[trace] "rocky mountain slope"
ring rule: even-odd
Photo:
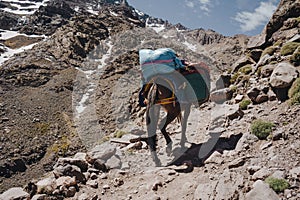
[[[14,13],[0,12],[1,41],[0,92],[0,153],[0,199],[25,199],[30,197],[34,199],[259,199],[300,199],[299,138],[299,85],[296,80],[299,75],[299,1],[282,0],[277,10],[261,35],[250,38],[241,34],[228,38],[211,30],[192,30],[141,14],[125,2],[107,1],[43,1],[44,5],[29,15],[20,16],[20,9],[13,9],[8,0],[0,3],[1,8],[19,11]],[[140,85],[138,50],[142,48],[156,48],[168,46],[188,60],[206,62],[211,69],[213,89],[210,102],[198,108],[193,108],[188,124],[186,149],[179,149],[180,127],[175,121],[169,128],[174,143],[172,156],[165,154],[164,141],[159,133],[158,146],[159,155],[164,167],[154,167],[145,142],[136,138],[146,137],[144,117],[144,110],[137,105],[137,95]],[[256,119],[273,123],[270,136],[265,139],[253,134],[253,125]],[[270,176],[289,185],[276,192],[270,188],[266,178]],[[18,31],[15,37],[7,37],[8,31]],[[23,10],[31,11],[30,5],[23,5]]]

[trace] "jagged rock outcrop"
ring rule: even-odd
[[[10,30],[10,28],[14,27],[18,24],[18,20],[21,18],[19,16],[6,12],[0,12],[0,29],[9,30]]]
[[[264,48],[271,43],[275,41],[277,41],[281,38],[285,38],[287,40],[291,38],[296,34],[298,33],[299,27],[299,20],[296,19],[299,17],[300,7],[300,2],[298,1],[281,0],[277,10],[275,12],[269,22],[265,27],[261,34],[257,36],[251,37],[248,46],[249,49],[258,48]]]
[[[198,30],[194,30],[188,33],[187,35],[193,38],[202,45],[217,43],[223,38],[224,38],[224,36],[212,30],[208,30],[206,31],[203,29],[196,29]]]
[[[44,174],[46,170],[51,170],[53,163],[58,156],[74,154],[75,151],[85,148],[82,144],[73,126],[72,94],[74,87],[74,81],[78,73],[75,67],[85,69],[89,67],[95,69],[98,65],[88,65],[85,63],[90,52],[96,48],[103,40],[118,33],[137,27],[141,22],[133,22],[126,16],[121,15],[117,16],[111,14],[109,8],[107,7],[102,9],[102,14],[98,15],[80,15],[73,18],[65,25],[56,30],[52,36],[36,45],[33,49],[21,53],[1,65],[0,70],[1,115],[0,119],[1,161],[0,177],[1,181],[1,191],[6,188],[16,185],[24,184],[25,180],[19,172],[25,173],[28,179]],[[37,163],[35,170],[24,170],[18,162],[7,160],[11,156],[18,158],[22,157],[22,161],[25,166],[30,166]],[[94,59],[100,59],[106,50],[95,51]],[[21,180],[18,182],[12,182],[3,177],[11,177],[15,180]],[[22,134],[22,140],[19,139]]]
[[[46,6],[44,6],[40,7],[38,11],[37,11],[27,19],[24,23],[19,26],[20,32],[31,35],[31,34],[42,35],[52,35],[57,29],[58,28],[68,23],[68,21],[73,15],[74,17],[75,12],[68,4],[63,1],[52,1]]]

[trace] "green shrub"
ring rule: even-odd
[[[126,132],[121,130],[118,130],[114,133],[114,137],[119,138],[120,138],[124,135],[129,133]]]
[[[238,89],[236,85],[232,85],[228,88],[234,93],[237,92],[237,88]]]
[[[270,122],[268,122],[258,119],[259,120],[254,120],[251,125],[251,133],[255,135],[260,139],[266,139],[272,131],[272,129],[274,126],[274,124]]]
[[[247,106],[251,104],[251,100],[247,99],[242,100],[239,104],[239,107],[243,110],[245,110],[249,107]]]
[[[297,48],[297,49],[290,58],[290,62],[295,64],[296,65],[300,65],[300,47]]]
[[[296,17],[298,18],[294,18],[297,22],[299,25],[300,21],[300,17]]]
[[[295,51],[300,45],[300,43],[298,42],[289,42],[285,44],[284,44],[281,49],[280,53],[284,56],[293,54]]]
[[[232,84],[235,83],[238,78],[241,74],[238,72],[237,72],[234,74],[233,75],[230,80],[231,85]]]
[[[256,72],[257,76],[260,77],[261,75],[262,66],[258,67],[258,68]]]
[[[290,103],[291,105],[300,104],[300,78],[299,78],[295,80],[292,85],[290,89],[289,90],[288,95],[290,99]]]
[[[290,104],[293,105],[299,105],[300,103],[300,93],[296,93],[290,100]]]
[[[43,122],[39,122],[35,124],[35,129],[42,134],[46,134],[49,130],[50,132],[50,124],[48,123]]]
[[[249,65],[246,65],[239,69],[238,72],[245,74],[246,74],[246,75],[251,73],[252,71],[252,67],[249,63]]]
[[[101,138],[98,142],[98,144],[102,144],[110,140],[110,136],[105,136]]]
[[[272,45],[275,46],[281,46],[283,42],[282,40],[278,40]]]
[[[276,193],[282,192],[286,189],[288,189],[290,185],[289,184],[285,179],[280,179],[272,177],[268,177],[265,181],[275,192],[278,192]]]
[[[51,151],[55,154],[62,156],[65,156],[67,153],[71,144],[71,141],[66,137],[68,136],[63,136],[59,141],[51,146]]]
[[[269,47],[268,47],[264,50],[263,51],[261,57],[262,57],[267,54],[269,55],[273,55],[277,48],[276,46],[271,46]]]

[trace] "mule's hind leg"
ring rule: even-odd
[[[186,135],[187,121],[190,114],[191,104],[187,104],[181,107],[184,109],[182,109],[184,112],[183,117],[181,123],[182,128],[181,131],[181,133],[182,131],[180,144],[183,148],[184,146],[184,145],[187,140]]]
[[[148,143],[153,161],[154,161],[156,166],[161,166],[161,163],[156,153],[156,132],[158,121],[159,116],[160,106],[156,105],[153,105],[147,109],[147,115],[146,113],[147,118],[146,120],[148,136]]]
[[[170,137],[168,132],[166,130],[167,126],[180,114],[180,111],[178,110],[173,110],[173,112],[168,112],[166,117],[160,122],[159,127],[166,141],[166,151],[167,155],[170,155],[172,151],[172,141]]]

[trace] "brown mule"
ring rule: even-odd
[[[187,125],[187,120],[190,113],[191,104],[189,103],[181,104],[175,100],[173,87],[171,82],[166,79],[157,75],[150,83],[150,88],[146,94],[147,98],[146,117],[147,130],[148,134],[148,143],[151,153],[152,158],[156,166],[161,166],[161,163],[157,155],[156,150],[156,133],[157,125],[161,131],[166,141],[167,149],[167,153],[170,154],[172,149],[172,141],[166,129],[168,125],[176,118],[180,119],[181,125],[181,132],[182,132],[180,145],[183,147],[187,139],[185,134]],[[163,118],[158,125],[159,117],[160,107],[163,107],[167,113],[166,117]],[[184,110],[183,115],[181,114]]]

